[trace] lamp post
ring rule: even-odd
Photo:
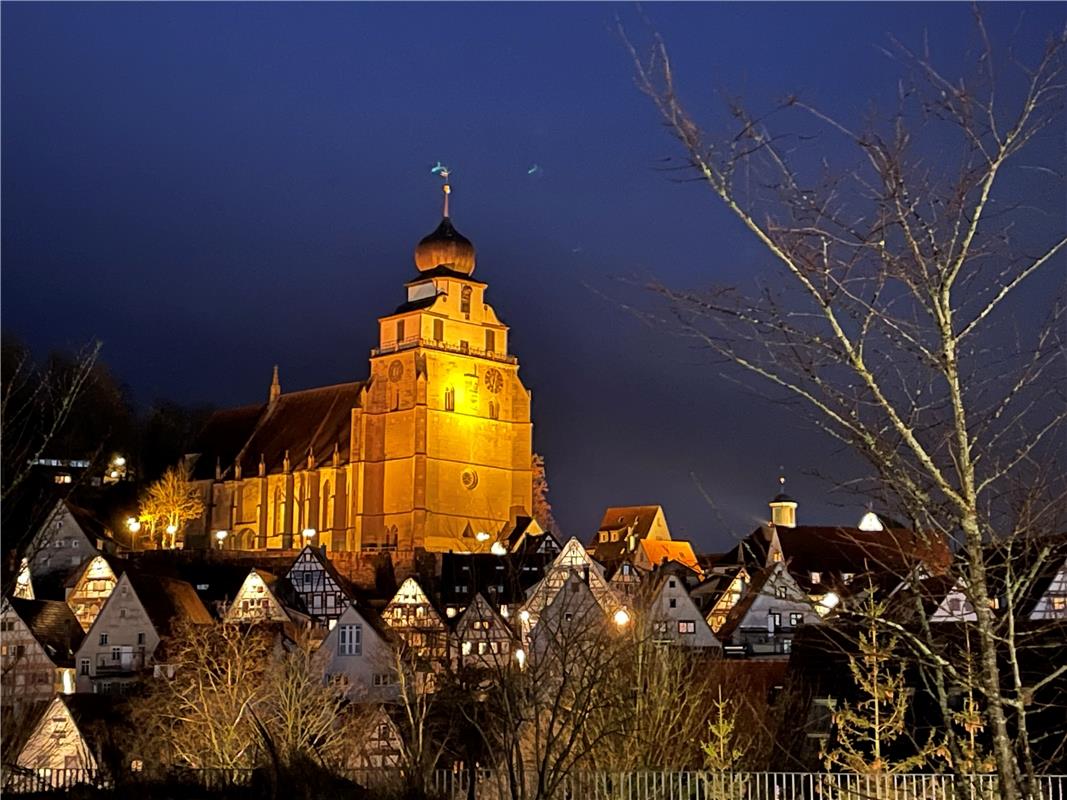
[[[312,545],[318,531],[314,528],[309,527],[302,530],[302,538],[305,546],[309,546]]]
[[[222,550],[224,546],[224,542],[228,535],[228,531],[224,530],[219,530],[215,532],[215,537],[218,543],[218,549]]]

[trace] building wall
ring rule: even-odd
[[[34,538],[31,546],[30,567],[32,575],[41,576],[57,572],[69,572],[96,553],[93,543],[65,507],[61,506],[57,512],[52,515]]]
[[[349,606],[341,615],[316,652],[316,658],[327,677],[343,679],[347,685],[349,698],[355,701],[368,700],[390,700],[396,696],[397,688],[395,677],[395,656],[392,648],[353,606]],[[341,630],[346,626],[359,626],[359,651],[351,654],[342,654],[340,644]]]
[[[111,691],[119,684],[127,683],[135,679],[139,672],[153,663],[153,656],[160,641],[160,637],[129,582],[128,575],[122,575],[111,596],[104,605],[76,654],[77,692]]]
[[[78,770],[96,770],[96,762],[77,727],[66,705],[58,696],[48,707],[17,757],[17,765],[26,769],[45,770],[73,769]]]
[[[718,641],[688,593],[681,578],[669,576],[664,581],[649,610],[649,614],[653,624],[653,634],[658,638],[687,647],[705,648],[720,646]]]
[[[68,694],[74,691],[74,681],[73,670],[56,666],[25,624],[12,608],[6,607],[0,616],[0,704],[8,708],[16,708],[49,699],[59,693]]]
[[[102,556],[96,556],[86,564],[80,577],[67,596],[66,601],[84,631],[88,631],[117,584],[117,578],[107,561]]]

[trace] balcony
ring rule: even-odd
[[[95,660],[95,672],[97,676],[129,674],[142,670],[145,666],[145,657],[144,648],[137,648],[133,650],[125,650],[119,653],[117,659],[113,653],[98,653]]]
[[[450,344],[443,341],[424,339],[417,337],[408,337],[398,341],[386,342],[380,347],[371,349],[371,357],[398,352],[418,347],[473,356],[502,363],[517,364],[517,358],[508,354],[482,350],[468,346]]]

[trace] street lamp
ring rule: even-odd
[[[526,652],[520,648],[515,651],[515,656],[518,663],[520,669],[524,669],[526,661]]]
[[[136,518],[131,516],[127,518],[126,522],[126,526],[130,532],[135,534],[139,532],[141,528],[141,522]]]
[[[530,619],[530,613],[527,609],[522,609],[519,613],[519,617],[521,622],[528,623]]]
[[[219,530],[215,532],[215,537],[218,543],[218,547],[221,551],[224,545],[224,542],[228,535],[228,531],[224,530]]]
[[[484,542],[489,540],[491,538],[489,533],[485,531],[478,531],[475,535],[476,540],[480,542]]]
[[[507,554],[507,550],[503,544],[499,541],[492,544],[491,549],[491,554],[498,556],[504,556]]]
[[[309,527],[303,530],[302,533],[303,540],[305,545],[311,545],[313,539],[317,533],[317,529]]]
[[[631,622],[631,617],[628,611],[624,608],[619,608],[614,614],[613,619],[616,625],[620,628],[627,626]]]

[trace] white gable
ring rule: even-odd
[[[520,612],[520,617],[527,628],[534,626],[540,614],[553,603],[563,586],[574,576],[586,583],[596,601],[607,614],[613,614],[621,603],[605,579],[602,566],[592,559],[576,538],[571,538],[564,546],[560,553],[547,569],[543,578],[528,591],[528,597]]]
[[[961,577],[947,594],[930,618],[930,622],[946,622],[975,621],[976,617],[972,605],[966,596],[967,584]]]
[[[224,622],[261,622],[266,621],[285,622],[290,619],[282,604],[271,590],[263,576],[257,569],[252,569],[241,586],[224,617]]]
[[[1051,583],[1039,599],[1029,616],[1029,620],[1038,620],[1067,619],[1067,560],[1066,558]]]
[[[648,610],[653,629],[653,634],[657,639],[671,641],[677,644],[689,647],[716,647],[720,644],[711,629],[689,594],[682,578],[670,575],[663,579],[657,592]]]
[[[49,705],[17,757],[17,766],[34,770],[47,769],[60,770],[65,769],[96,770],[97,764],[62,697],[57,695]]]

